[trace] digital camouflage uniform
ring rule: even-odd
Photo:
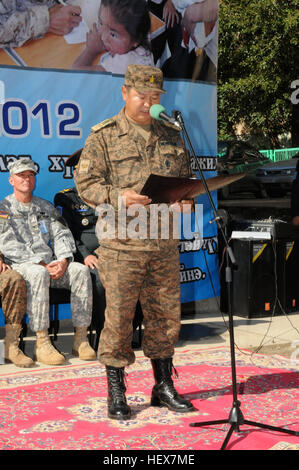
[[[180,293],[178,240],[170,239],[119,239],[116,235],[114,239],[104,238],[99,240],[101,245],[97,251],[101,268],[101,274],[106,293],[105,325],[101,335],[98,353],[99,360],[106,365],[121,368],[134,362],[134,353],[131,348],[132,322],[136,301],[140,298],[144,319],[144,329],[143,348],[145,355],[152,359],[173,357],[174,345],[178,338],[180,327]],[[139,193],[148,177],[152,173],[169,176],[190,176],[190,167],[189,158],[178,130],[173,126],[160,121],[153,120],[149,139],[147,142],[127,119],[123,108],[119,114],[93,127],[84,147],[75,176],[76,185],[80,196],[88,205],[95,207],[101,204],[110,204],[117,210],[119,197],[129,188]],[[135,66],[134,70],[138,76],[139,67]],[[127,224],[132,219],[128,215]],[[140,73],[144,74],[141,66]]]
[[[72,262],[75,245],[72,235],[59,213],[48,201],[34,196],[28,209],[12,194],[0,201],[0,210],[3,216],[0,220],[0,250],[4,256],[4,261],[21,274],[26,281],[27,291],[27,313],[29,317],[31,329],[36,332],[49,328],[49,287],[64,288],[71,288],[71,308],[74,327],[89,326],[91,320],[92,294],[91,280],[88,268],[76,262]],[[70,261],[66,272],[60,279],[52,280],[46,268],[38,263],[42,262],[47,264],[54,260],[61,260],[66,258]]]
[[[49,29],[49,13],[48,8],[60,4],[54,0],[2,0],[0,3],[0,47],[21,47],[27,40],[39,38],[44,35]]]
[[[26,312],[26,284],[23,278],[17,271],[13,270],[8,270],[0,274],[0,293],[2,308],[4,315],[6,324],[20,324],[24,315]],[[0,261],[4,260],[0,254]]]

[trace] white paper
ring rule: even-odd
[[[65,39],[68,44],[77,44],[86,42],[86,35],[88,31],[89,33],[89,29],[87,25],[83,19],[78,26],[74,28],[71,32],[64,36]]]

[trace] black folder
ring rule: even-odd
[[[140,193],[149,197],[152,201],[152,203],[169,203],[171,204],[183,200],[193,199],[195,197],[206,192],[203,181],[195,178],[177,177],[164,176],[153,174],[151,174],[147,180]],[[213,191],[244,177],[244,173],[231,175],[217,176],[205,180],[210,191]]]

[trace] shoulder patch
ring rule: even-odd
[[[8,212],[0,211],[0,218],[3,219],[7,219],[9,218],[9,214]]]
[[[112,118],[109,118],[97,124],[91,128],[93,132],[97,132],[101,129],[105,127],[114,123],[116,121]]]
[[[68,188],[61,190],[60,193],[65,193],[73,190],[73,188]]]

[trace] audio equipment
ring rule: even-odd
[[[268,220],[235,220],[230,223],[231,242],[238,264],[237,269],[233,270],[233,279],[232,300],[233,310],[235,315],[249,318],[283,314],[298,310],[299,304],[299,277],[297,273],[299,266],[299,228],[279,220],[266,219]],[[221,306],[225,311],[227,303],[224,286],[221,281]]]

